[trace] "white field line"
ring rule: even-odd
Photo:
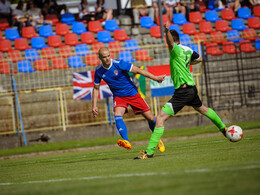
[[[205,173],[216,172],[235,171],[253,169],[260,169],[260,165],[247,165],[249,166],[231,167],[222,168],[214,169],[196,169],[186,170],[175,172],[155,172],[139,173],[127,174],[123,174],[96,176],[85,177],[73,178],[62,178],[58,179],[42,180],[29,181],[21,182],[16,182],[0,183],[0,186],[6,186],[24,184],[35,184],[52,183],[56,182],[73,181],[82,181],[100,179],[122,178],[127,177],[138,177],[151,176],[170,175],[177,175],[195,173]]]

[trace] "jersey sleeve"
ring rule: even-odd
[[[94,85],[100,85],[101,79],[101,78],[98,74],[96,69],[94,76]]]
[[[191,60],[192,61],[199,59],[200,56],[199,55],[197,52],[193,51],[192,53]]]
[[[123,61],[125,60],[120,60],[119,67],[122,71],[124,71],[131,72],[131,71],[133,64],[132,64],[128,62]]]
[[[172,50],[170,50],[170,56],[173,58],[179,55],[181,51],[181,48],[175,43],[174,42],[174,46]]]

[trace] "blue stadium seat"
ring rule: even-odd
[[[179,26],[177,24],[174,24],[170,25],[169,31],[170,30],[176,30],[179,34],[183,34],[182,33],[180,30]]]
[[[118,25],[115,19],[111,19],[113,20],[106,20],[105,23],[105,29],[111,32],[115,32],[113,31],[120,29],[118,26]]]
[[[190,43],[186,45],[191,48],[191,49],[199,54],[199,49],[197,44],[193,43]],[[202,53],[202,48],[200,50]]]
[[[208,9],[212,9],[211,10],[215,8],[215,0],[208,0]]]
[[[216,22],[216,21],[221,19],[219,18],[216,10],[209,10],[211,11],[206,11],[205,14],[205,19],[208,21],[212,22]]]
[[[250,10],[248,7],[242,7],[238,9],[238,16],[239,18],[248,19],[250,17],[252,17]]]
[[[74,22],[72,25],[72,32],[77,34],[80,35],[85,32],[87,32],[85,25],[83,22]]]
[[[173,22],[174,24],[183,25],[184,23],[188,23],[184,14],[182,13],[175,13],[173,16]]]
[[[43,25],[39,27],[39,35],[43,37],[47,37],[46,38],[50,36],[54,35],[52,29],[50,25]]]
[[[84,56],[88,54],[90,54],[89,49],[87,45],[88,44],[83,43],[85,44],[80,44],[75,46],[75,50],[78,55]]]
[[[231,21],[231,25],[234,30],[243,31],[244,29],[248,29],[245,25],[243,19],[234,19]]]
[[[5,35],[6,39],[8,39],[12,41],[13,41],[18,38],[21,38],[17,29],[15,28],[10,28],[5,30]]]
[[[255,42],[255,48],[258,50],[260,50],[260,39],[256,39]]]
[[[137,60],[133,59],[132,53],[130,51],[126,50],[127,51],[120,51],[119,54],[119,59],[122,60],[126,61],[127,62],[134,62]]]
[[[114,41],[114,39],[112,39],[110,34],[109,31],[99,31],[97,34],[98,41],[100,42],[107,43],[111,41]]]
[[[75,68],[82,67],[86,67],[86,64],[83,64],[82,61],[81,56],[77,55],[73,55],[75,56],[69,56],[68,60],[69,66]]]
[[[21,72],[26,73],[31,72],[35,72],[35,68],[34,70],[33,68],[30,61],[28,60],[21,60],[23,61],[18,61],[17,65],[18,67],[18,71]]]
[[[37,49],[41,49],[48,46],[46,46],[46,45],[43,37],[33,37],[31,40],[31,45],[32,47]]]
[[[61,18],[61,22],[64,23],[69,24],[67,25],[71,25],[75,22],[75,18],[73,14],[71,13],[66,13],[62,14]]]
[[[156,26],[153,21],[151,17],[149,16],[143,16],[145,17],[141,17],[140,22],[141,27],[148,28],[150,29],[152,26]]]
[[[33,61],[37,59],[40,59],[40,57],[36,49],[26,49],[25,52],[25,58],[28,60]]]
[[[191,43],[191,39],[189,35],[187,34],[181,34],[179,35],[181,44],[186,45],[187,45]]]
[[[227,31],[227,36],[228,40],[230,37],[231,39],[229,40],[237,43],[242,40],[243,40],[245,39],[237,38],[235,37],[240,37],[240,35],[238,31],[236,30],[230,30],[232,31]],[[237,39],[234,39],[235,38]]]
[[[127,50],[134,51],[138,49],[138,44],[136,40],[134,39],[129,39],[131,40],[126,40],[125,43],[125,47]]]

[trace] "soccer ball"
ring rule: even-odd
[[[241,140],[243,136],[243,131],[239,126],[233,125],[229,127],[226,132],[226,137],[232,142],[236,142]]]

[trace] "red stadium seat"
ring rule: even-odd
[[[4,30],[8,28],[10,28],[8,20],[5,18],[1,18],[0,21],[0,30]]]
[[[218,43],[222,43],[224,40],[224,38],[221,32],[218,31],[210,33],[210,37],[211,41],[217,42]]]
[[[30,48],[29,46],[26,38],[18,38],[20,39],[15,39],[14,43],[15,41],[15,48],[21,51],[23,51]]]
[[[239,46],[241,50],[242,51],[246,53],[256,52],[256,49],[254,48],[253,47],[250,40],[241,40],[243,41],[239,41]]]
[[[79,43],[78,38],[76,33],[67,33],[65,36],[65,44],[72,46],[74,46],[80,44],[80,41]]]
[[[254,40],[258,39],[257,35],[254,29],[244,29],[243,32],[243,37],[248,40]]]
[[[30,26],[26,27],[23,27],[22,30],[22,36],[25,38],[32,39],[30,38],[37,37],[34,27]]]
[[[218,20],[220,21],[216,21],[215,26],[216,24],[216,29],[217,31],[226,32],[230,30],[233,30],[231,29],[230,29],[226,20]]]
[[[226,41],[222,43],[222,48],[223,52],[228,53],[226,54],[231,54],[240,53],[239,49],[237,52],[234,42],[230,41]]]
[[[194,24],[195,23],[185,23],[187,24],[183,24],[183,33],[186,34],[193,35],[197,33],[196,28]]]
[[[135,53],[136,56],[136,60],[143,61],[150,61],[154,59],[150,57],[148,51],[145,49],[139,49],[141,50],[136,50]]]
[[[52,47],[46,47],[41,49],[41,54],[43,58],[44,58],[50,59],[56,56],[56,53],[54,48]]]
[[[189,14],[189,18],[190,22],[198,24],[203,21],[201,13],[198,11],[194,11],[196,12],[190,12]]]
[[[103,30],[102,26],[101,25],[100,21],[90,21],[88,24],[88,29],[91,33],[92,32],[96,33]]]
[[[56,26],[56,34],[58,35],[65,36],[68,32],[69,34],[69,29],[67,24],[63,23],[57,23]]]
[[[199,5],[200,12],[201,12],[205,13],[203,12],[207,11],[207,9],[205,3],[202,1],[196,1],[195,3]]]
[[[62,57],[66,57],[66,58],[70,56],[74,55],[70,46],[68,45],[64,45],[60,47],[59,48],[59,53]]]
[[[96,66],[100,64],[100,62],[96,54],[87,54],[89,55],[85,55],[85,60],[86,64],[92,66]]]
[[[160,38],[161,38],[161,33],[160,26],[152,26],[150,29],[150,33],[151,37]]]
[[[82,43],[91,44],[98,42],[96,41],[92,32],[85,32],[81,34],[81,41]]]
[[[207,38],[206,34],[204,33],[198,33],[194,35],[194,39],[197,44],[198,42],[199,41],[204,42],[204,44],[206,44]]]
[[[165,25],[167,21],[170,23],[171,23],[170,19],[169,19],[168,15],[165,14],[163,15],[162,16],[163,27]],[[159,26],[160,24],[160,19],[158,15],[156,21]]]
[[[11,50],[7,52],[8,58],[11,59],[12,62],[15,63],[21,60],[23,60],[22,57],[21,52],[18,50]]]
[[[52,67],[55,69],[66,69],[70,67],[66,65],[65,60],[63,57],[55,57],[51,59]]]
[[[216,56],[221,55],[223,55],[223,54],[222,50],[221,52],[217,43],[208,43],[206,47],[206,51],[208,55],[209,54]]]
[[[51,21],[52,23],[52,25],[54,25],[59,22],[59,20],[56,14],[48,14],[47,16],[46,14],[45,20],[47,21]]]
[[[1,39],[0,42],[0,51],[5,52],[10,51],[8,50],[12,50],[12,48],[10,40],[6,39]]]
[[[118,29],[120,30],[115,30],[114,33],[114,39],[117,40],[121,41],[125,41],[130,39],[127,34],[125,29]]]
[[[233,10],[228,8],[229,9],[223,9],[221,12],[222,18],[223,20],[227,20],[231,21],[231,20],[236,18],[234,13]]]
[[[10,65],[8,61],[0,61],[0,73],[3,74],[10,74],[11,73],[10,69]],[[17,72],[17,71],[13,69],[12,73],[16,74]]]
[[[257,17],[251,17],[249,18],[248,19],[248,24],[249,28],[260,29],[260,19]]]
[[[214,31],[212,27],[211,22],[207,21],[204,21],[199,24],[199,28],[200,32],[205,33],[210,33]]]
[[[102,42],[97,42],[93,44],[92,45],[92,49],[93,53],[98,53],[98,50],[103,47],[105,47],[104,43]]]
[[[109,48],[111,52],[118,53],[121,51],[122,51],[122,49],[121,45],[119,41],[114,41],[107,43],[109,44]]]
[[[53,36],[49,36],[48,39],[48,45],[55,48],[58,47],[62,46],[63,44],[60,36],[58,35],[51,35]]]
[[[260,17],[260,6],[258,5],[259,6],[255,6],[254,9],[254,16]]]
[[[48,60],[44,59],[36,59],[34,65],[36,70],[43,71],[47,71],[52,69],[53,68],[49,67],[48,62]]]

